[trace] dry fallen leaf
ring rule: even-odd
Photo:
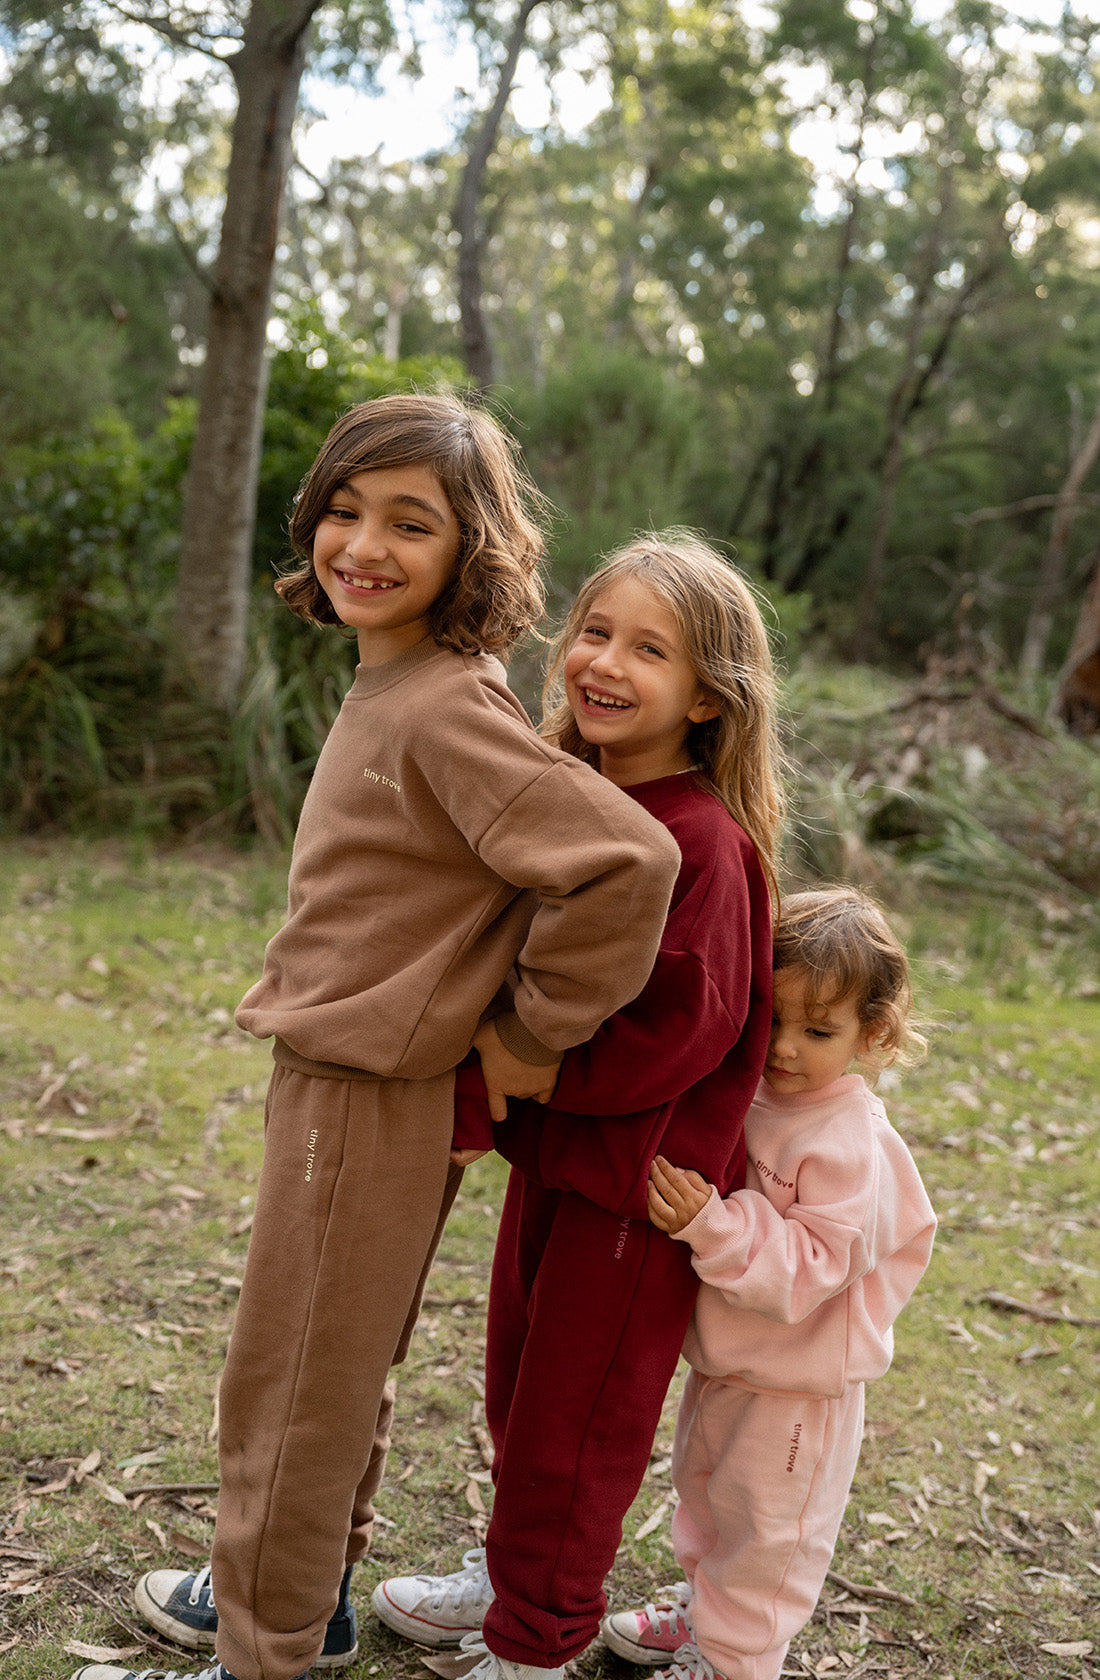
[[[664,1499],[636,1531],[635,1540],[645,1539],[660,1526],[669,1508],[670,1501]]]
[[[90,1475],[88,1479],[89,1485],[93,1486],[108,1501],[117,1505],[126,1506],[127,1502],[125,1495],[101,1477],[96,1475]]]
[[[421,1653],[421,1660],[426,1668],[446,1680],[460,1680],[484,1657],[484,1651],[479,1651],[473,1654],[463,1651],[453,1652]]]
[[[76,1468],[74,1474],[74,1480],[78,1485],[88,1476],[99,1468],[103,1460],[102,1452],[97,1448],[91,1451],[80,1463]]]
[[[1044,1653],[1066,1657],[1086,1657],[1092,1654],[1094,1647],[1092,1641],[1087,1640],[1068,1642],[1050,1642],[1042,1644],[1040,1648]]]
[[[477,1482],[471,1477],[467,1482],[465,1489],[466,1504],[474,1511],[480,1515],[486,1515],[486,1509]]]
[[[62,1647],[68,1653],[96,1662],[110,1662],[116,1659],[126,1660],[141,1653],[144,1648],[141,1644],[120,1648],[97,1646],[73,1640]]]
[[[168,1537],[172,1548],[180,1552],[187,1557],[206,1560],[209,1553],[209,1545],[201,1543],[189,1535],[177,1529],[171,1529]]]

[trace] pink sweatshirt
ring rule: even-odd
[[[889,1367],[893,1350],[892,1326],[927,1266],[937,1221],[906,1144],[890,1124],[882,1104],[859,1074],[848,1074],[819,1091],[780,1097],[762,1082],[746,1116],[747,1184],[724,1201],[714,1189],[707,1205],[677,1236],[691,1245],[694,1266],[702,1282],[683,1354],[704,1375],[737,1379],[755,1387],[839,1397],[847,1385],[879,1377]]]

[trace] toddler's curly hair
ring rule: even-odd
[[[774,937],[773,969],[799,968],[809,976],[806,1001],[812,1010],[850,999],[854,1001],[861,1024],[870,1029],[874,1040],[870,1060],[880,1066],[915,1063],[926,1053],[927,1041],[910,1018],[913,1000],[906,953],[877,903],[862,890],[849,886],[833,886],[796,893],[784,899]]]

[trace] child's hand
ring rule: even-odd
[[[479,1149],[470,1148],[466,1149],[451,1149],[450,1154],[451,1163],[462,1167],[466,1167],[490,1152],[486,1149]]]
[[[710,1198],[711,1185],[697,1172],[674,1167],[661,1156],[656,1156],[651,1169],[648,1190],[648,1211],[651,1222],[669,1234],[678,1234],[701,1212]]]
[[[536,1065],[519,1060],[502,1042],[493,1022],[489,1021],[480,1026],[472,1042],[480,1057],[491,1117],[495,1123],[507,1119],[507,1096],[533,1099],[545,1103],[550,1100],[556,1083],[561,1059],[549,1065]]]

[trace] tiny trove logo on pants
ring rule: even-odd
[[[624,1219],[620,1224],[618,1236],[613,1258],[616,1262],[621,1260],[626,1243],[630,1228],[630,1221]]]
[[[311,1182],[315,1158],[315,1150],[318,1133],[317,1128],[310,1130],[307,1146],[307,1154],[305,1176],[305,1182]]]
[[[801,1423],[796,1423],[789,1443],[789,1450],[786,1467],[787,1474],[793,1472],[799,1447],[800,1437],[803,1427]]]

